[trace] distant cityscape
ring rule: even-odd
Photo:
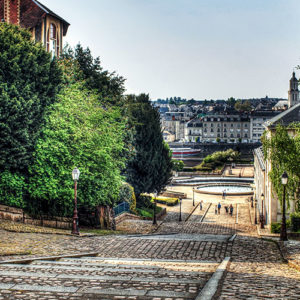
[[[214,100],[204,100],[186,99],[179,97],[174,97],[163,99],[158,99],[152,103],[160,111],[164,139],[166,142],[193,143],[260,143],[267,122],[292,106],[297,103],[299,96],[299,91],[295,84],[299,84],[293,73],[290,83],[289,95],[288,99],[266,97],[254,99],[238,99],[230,98],[227,100],[222,99]]]

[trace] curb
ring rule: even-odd
[[[202,223],[208,212],[212,204],[213,203],[209,203],[209,205],[202,217],[201,216],[200,223]]]
[[[192,215],[199,206],[200,205],[200,201],[193,209],[185,220],[186,223]]]
[[[99,253],[93,252],[89,253],[86,253],[66,255],[62,255],[45,257],[30,258],[26,259],[8,260],[4,261],[0,261],[0,265],[3,264],[28,264],[34,261],[49,260],[54,260],[52,261],[58,260],[64,258],[76,258],[80,257],[89,256],[95,257],[99,255]]]
[[[225,258],[219,266],[215,272],[209,280],[196,298],[195,300],[208,300],[215,299],[221,287],[221,283],[225,276],[229,266],[230,261],[231,257],[225,257]]]

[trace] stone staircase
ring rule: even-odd
[[[0,299],[62,299],[69,299],[73,300],[82,299],[141,299],[145,300],[152,299],[195,299],[217,268],[219,263],[211,261],[158,259],[108,258],[86,256],[76,258],[66,257],[55,260],[48,260],[44,258],[40,260],[36,260],[24,265],[24,261],[0,264]]]

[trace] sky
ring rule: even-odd
[[[180,97],[190,99],[226,99],[230,97],[241,98],[280,97],[286,98],[292,72],[300,62],[300,0],[39,0],[44,4],[71,24],[65,40],[73,47],[79,42],[85,47],[89,47],[95,57],[99,56],[103,67],[110,71],[115,71],[126,79],[126,93],[148,93],[152,99],[171,97]],[[300,75],[297,69],[296,74]]]

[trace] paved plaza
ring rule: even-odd
[[[151,221],[129,220],[118,226],[118,230],[130,228],[128,235],[104,236],[88,236],[76,237],[69,235],[50,233],[19,233],[1,229],[0,299],[139,299],[144,300],[153,299],[158,300],[211,299],[215,293],[215,299],[300,299],[300,273],[285,263],[276,243],[269,239],[265,239],[258,235],[257,227],[253,223],[253,213],[247,197],[229,197],[224,200],[217,196],[196,195],[194,207],[190,187],[178,187],[179,191],[187,192],[188,198],[182,201],[182,221],[179,223],[179,206],[167,207],[168,213],[164,219],[158,221],[158,226],[153,226]],[[299,258],[300,245],[296,240],[286,245],[286,257],[297,263]],[[218,286],[213,282],[221,267],[230,258],[229,262]],[[231,217],[223,208],[230,203],[234,205],[234,212]],[[220,214],[215,214],[215,204],[222,203]],[[202,211],[199,204],[202,199],[203,203]],[[9,249],[10,256],[5,255]]]

